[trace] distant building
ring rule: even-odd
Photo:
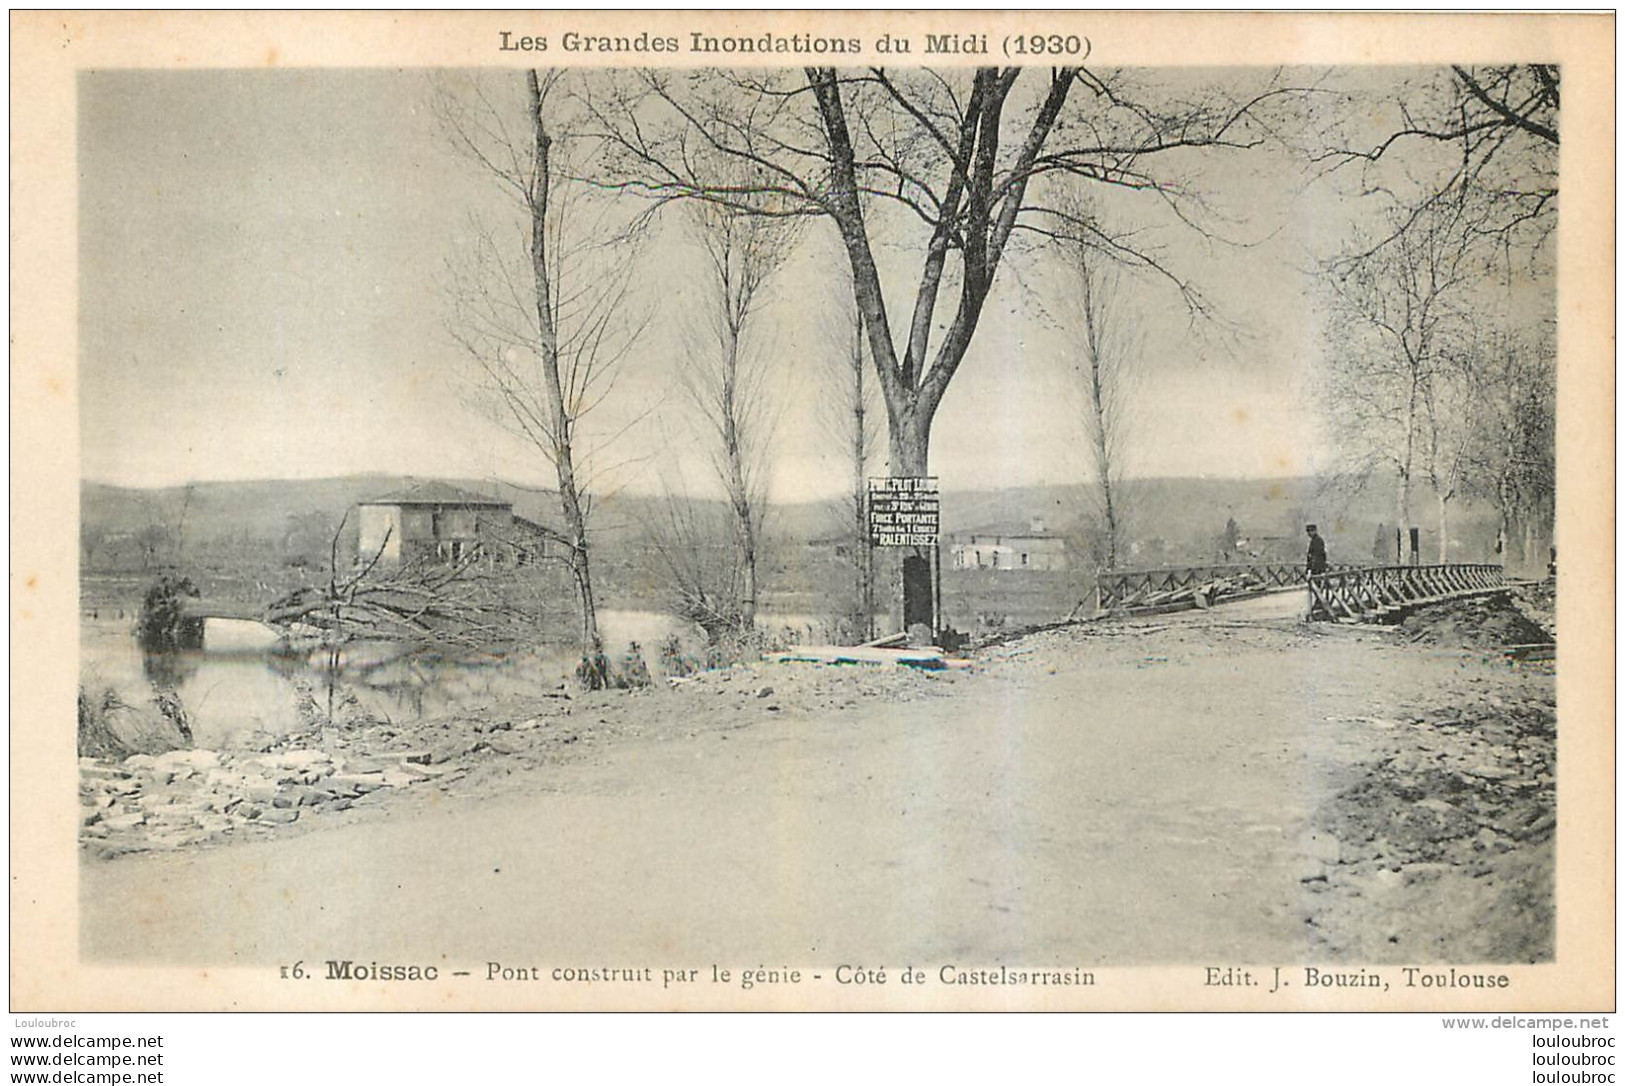
[[[494,564],[526,564],[544,551],[546,532],[536,524],[514,515],[511,503],[439,482],[426,482],[358,504],[358,562],[370,562],[377,554],[379,569],[395,569],[416,562],[459,562],[477,556]]]
[[[953,536],[951,541],[952,567],[958,569],[991,569],[1021,571],[1048,571],[1068,569],[1068,555],[1065,537],[1048,529],[1042,518],[1034,518],[1026,525],[996,525]]]

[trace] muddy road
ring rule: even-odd
[[[1055,630],[981,652],[972,671],[932,674],[768,663],[704,675],[673,690],[600,694],[525,708],[535,718],[453,780],[387,795],[246,842],[99,858],[87,850],[82,869],[81,938],[86,959],[234,967],[329,958],[533,965],[977,962],[1066,967],[1249,961],[1532,962],[1552,955],[1553,675],[1488,654],[1405,643],[1392,632],[1227,622],[1218,611],[1195,617]]]

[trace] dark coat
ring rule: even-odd
[[[1313,574],[1325,573],[1328,568],[1327,554],[1324,539],[1318,535],[1310,536],[1308,549],[1307,562],[1308,571]]]

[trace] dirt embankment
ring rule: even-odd
[[[1318,945],[1333,958],[1374,962],[1427,960],[1519,962],[1549,961],[1555,950],[1554,934],[1557,714],[1552,659],[1500,658],[1499,649],[1552,644],[1555,637],[1555,592],[1544,583],[1519,589],[1508,597],[1481,597],[1422,608],[1406,617],[1397,634],[1409,645],[1461,650],[1461,676],[1440,686],[1439,697],[1396,714],[1359,717],[1349,722],[1370,732],[1374,755],[1362,776],[1325,804],[1315,818],[1325,865],[1305,881],[1320,901],[1313,921]]]
[[[1342,960],[1535,962],[1550,959],[1554,951],[1555,706],[1548,692],[1502,693],[1493,689],[1450,706],[1433,706],[1395,718],[1368,717],[1347,722],[1368,731],[1376,755],[1357,780],[1327,801],[1316,814],[1317,852],[1323,864],[1305,875],[1305,885],[1318,899],[1313,918],[1317,946],[1330,957]]]
[[[1480,649],[1492,649],[1553,643],[1555,639],[1555,597],[1550,586],[1536,585],[1521,589],[1509,596],[1485,596],[1432,605],[1412,612],[1400,624],[1400,637],[1417,644]]]

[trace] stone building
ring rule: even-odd
[[[952,567],[958,569],[987,569],[1021,571],[1054,571],[1068,568],[1067,542],[1062,534],[1049,530],[1042,518],[1034,518],[1026,525],[994,525],[954,536],[951,543]]]
[[[485,496],[440,482],[426,482],[358,504],[358,562],[369,563],[378,554],[378,569],[395,569],[416,562],[457,562],[477,556],[494,564],[524,564],[540,553],[545,541],[538,527],[514,515],[511,502]]]

